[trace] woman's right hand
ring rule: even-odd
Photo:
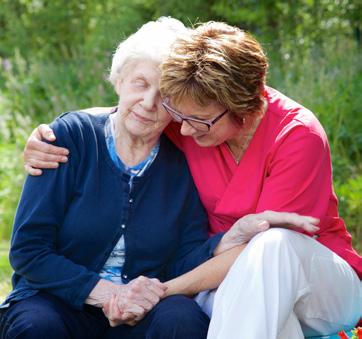
[[[304,231],[313,234],[319,231],[318,225],[320,220],[310,216],[305,216],[294,213],[269,211],[265,211],[259,213],[246,215],[235,222],[231,228],[224,235],[215,251],[218,254],[237,245],[244,244],[251,240],[256,235],[261,232],[268,230],[271,227],[279,227],[299,231]]]
[[[45,124],[41,124],[35,129],[33,131],[27,141],[24,151],[24,168],[30,175],[37,176],[42,174],[42,169],[53,169],[58,167],[60,163],[68,162],[69,151],[67,149],[52,145],[41,140],[45,140],[52,142],[56,140],[56,138],[51,128]]]

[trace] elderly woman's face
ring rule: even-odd
[[[119,96],[118,112],[120,112],[123,124],[126,131],[134,136],[143,137],[151,137],[160,135],[171,119],[170,115],[163,109],[159,88],[160,73],[159,64],[150,60],[143,60],[127,65],[121,78],[116,85],[116,91]]]

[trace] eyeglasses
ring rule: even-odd
[[[189,117],[182,114],[171,107],[169,105],[169,98],[167,98],[162,101],[162,104],[164,108],[171,116],[176,122],[181,123],[184,121],[190,125],[192,127],[199,131],[208,132],[212,126],[224,116],[229,110],[227,109],[211,120],[206,120]]]

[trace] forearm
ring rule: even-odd
[[[215,257],[236,247],[241,246],[243,246],[249,241],[245,240],[245,241],[239,237],[238,239],[235,239],[228,234],[230,234],[230,230],[224,234],[217,246],[213,252]]]
[[[174,279],[170,280],[165,283],[168,289],[167,289],[165,297],[176,294],[193,295],[198,293],[204,290],[213,289],[219,286],[225,277],[235,260],[247,244],[243,244],[226,251],[219,255],[214,257],[192,270]]]

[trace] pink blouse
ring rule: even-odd
[[[362,278],[362,259],[352,247],[351,236],[347,231],[344,221],[338,215],[338,202],[333,189],[330,153],[327,137],[321,125],[312,112],[272,88],[266,87],[268,108],[249,146],[239,164],[234,161],[233,157],[225,143],[215,147],[199,147],[191,137],[184,137],[179,134],[180,125],[175,123],[170,124],[165,133],[181,148],[185,154],[202,202],[208,213],[211,234],[227,230],[242,216],[267,210],[295,212],[320,218],[320,231],[317,240],[346,260]]]

